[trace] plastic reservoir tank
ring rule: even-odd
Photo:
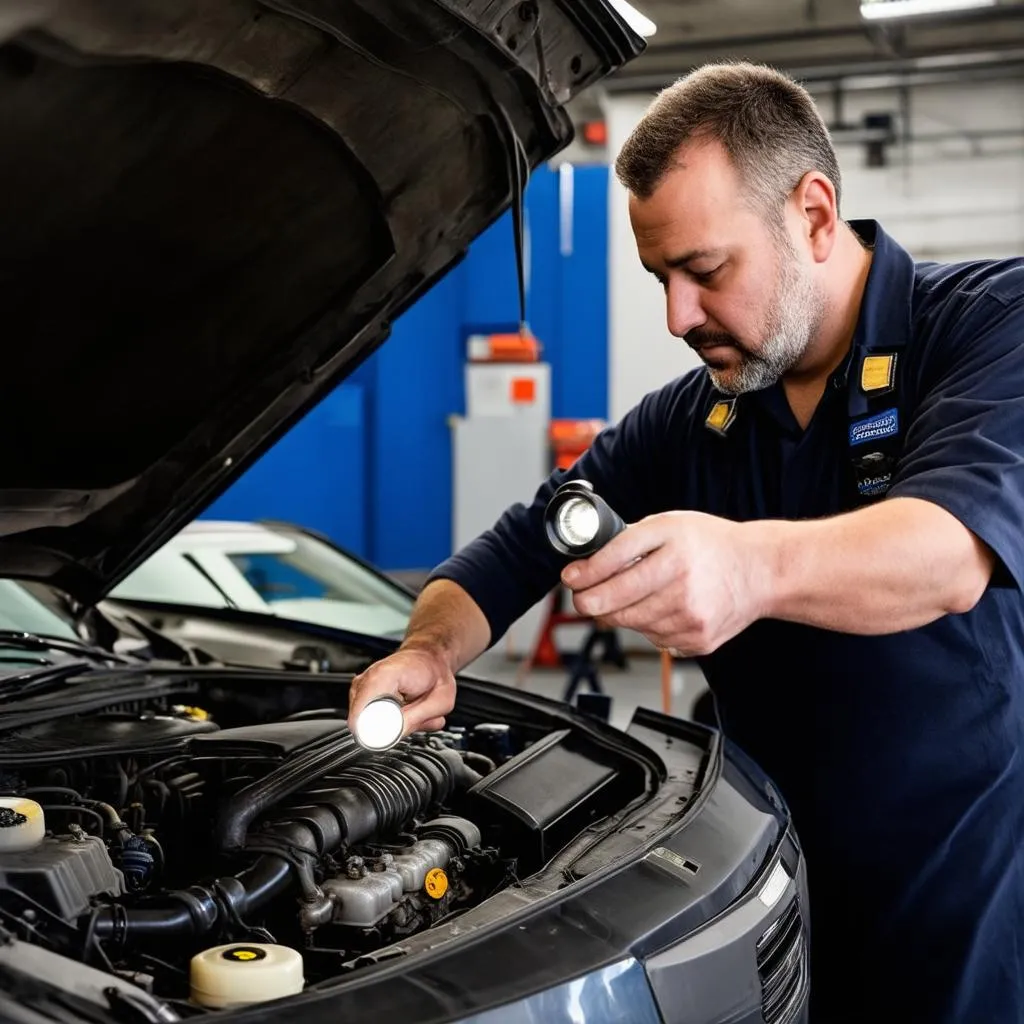
[[[20,797],[6,796],[0,798],[0,854],[22,852],[33,849],[41,843],[45,836],[45,820],[43,808],[33,800]]]
[[[263,943],[233,943],[212,947],[194,956],[190,966],[191,997],[193,1002],[204,1007],[222,1009],[262,1002],[300,993],[304,985],[303,961],[299,952],[287,946]]]

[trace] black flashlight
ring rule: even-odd
[[[595,491],[590,481],[577,479],[568,481],[558,487],[545,509],[544,518],[545,528],[549,542],[559,553],[574,558],[589,557],[625,529],[625,522]]]

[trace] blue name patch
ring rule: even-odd
[[[853,446],[879,440],[896,435],[899,430],[898,411],[895,407],[868,418],[857,421],[851,424],[849,428],[849,444]]]
[[[881,475],[864,479],[858,482],[857,487],[858,491],[862,496],[871,497],[878,496],[886,493],[891,485],[892,473],[886,473]]]

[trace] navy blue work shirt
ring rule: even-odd
[[[975,609],[897,635],[857,636],[774,620],[759,621],[700,662],[719,707],[724,731],[774,778],[790,808],[807,857],[812,919],[812,1021],[899,1021],[908,1024],[1007,1024],[1024,1021],[1024,460],[1024,259],[953,264],[917,263],[872,220],[850,224],[874,253],[851,354],[832,378],[809,425],[801,431],[779,385],[740,397],[725,435],[707,429],[708,412],[719,398],[702,366],[645,397],[621,422],[605,430],[571,470],[553,473],[529,506],[515,505],[486,533],[434,570],[464,587],[485,613],[495,642],[522,613],[556,587],[564,563],[545,542],[541,514],[554,488],[566,478],[586,477],[627,522],[668,509],[694,509],[738,520],[820,517],[854,509],[847,390],[857,385],[857,355],[873,344],[902,343],[900,398],[905,430],[887,498],[911,496],[943,506],[994,550],[1001,565]]]

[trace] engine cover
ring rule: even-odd
[[[91,898],[99,894],[122,895],[126,892],[123,873],[113,865],[102,838],[83,834],[79,837],[71,836],[47,837],[33,849],[17,853],[0,854],[0,891],[11,889],[29,898],[66,921],[72,920],[89,910]]]
[[[224,758],[255,757],[278,760],[301,754],[348,733],[347,726],[335,719],[318,720],[286,721],[222,729],[214,733],[195,737],[190,747],[196,756]]]
[[[596,820],[627,801],[634,784],[611,759],[603,760],[583,744],[567,729],[552,733],[528,747],[486,776],[470,790],[472,818],[484,828],[502,828],[507,836],[514,836],[514,844],[519,853],[520,870],[528,873],[537,869]]]

